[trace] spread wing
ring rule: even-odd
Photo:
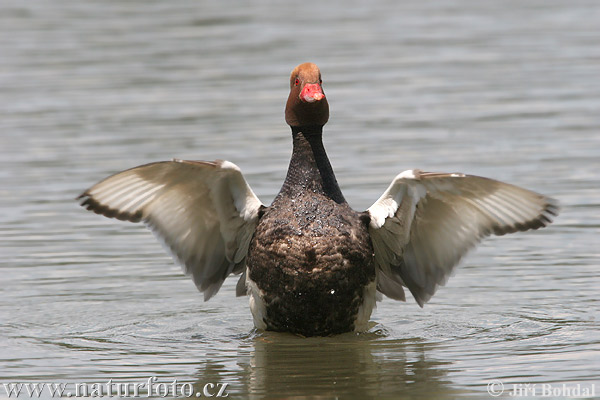
[[[259,211],[263,206],[247,183],[238,167],[232,163],[220,160],[213,162],[175,160],[142,165],[113,175],[96,184],[78,197],[85,208],[108,217],[134,222],[143,221],[170,250],[175,259],[181,264],[186,274],[191,275],[196,285],[207,300],[217,293],[226,277],[231,273],[242,273],[249,244],[257,224]]]
[[[443,285],[461,258],[484,237],[541,228],[551,223],[554,216],[558,215],[558,206],[555,200],[522,188],[487,178],[456,173],[428,173],[417,170],[408,170],[398,175],[380,198],[368,209],[371,219],[369,228],[378,267],[378,290],[394,299],[404,300],[403,285],[409,289],[420,306],[429,300],[439,285]]]

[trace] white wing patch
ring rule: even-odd
[[[458,173],[428,173],[417,170],[409,170],[398,175],[380,198],[368,209],[371,219],[369,228],[378,267],[378,290],[394,299],[404,299],[402,286],[406,286],[421,306],[431,298],[437,287],[445,283],[452,270],[469,249],[473,247],[483,238],[491,234],[501,235],[513,232],[540,228],[549,224],[558,213],[558,206],[555,200],[519,187],[490,179]]]
[[[173,160],[168,162],[160,162],[144,165],[121,172],[107,178],[80,195],[81,205],[94,212],[113,218],[135,222],[143,221],[163,243],[182,266],[186,274],[191,275],[196,285],[207,300],[218,292],[225,278],[231,273],[239,273],[243,271],[249,244],[257,224],[259,211],[262,205],[245,180],[239,168],[231,162],[219,160],[212,162]]]

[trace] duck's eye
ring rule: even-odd
[[[295,81],[295,86],[298,86],[300,82],[298,78],[296,78]]]

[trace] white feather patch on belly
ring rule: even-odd
[[[265,304],[263,300],[263,291],[259,289],[255,282],[250,279],[250,273],[248,269],[246,269],[246,282],[248,289],[249,299],[249,303],[255,327],[261,330],[266,330],[267,326],[264,320],[266,315],[266,309]]]
[[[373,281],[365,287],[363,297],[363,304],[359,307],[355,323],[355,331],[359,332],[368,331],[368,323],[370,319],[371,314],[376,305],[376,281]]]

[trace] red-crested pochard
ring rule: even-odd
[[[293,151],[286,178],[279,193],[270,206],[263,205],[249,186],[238,167],[229,161],[194,161],[174,160],[143,165],[109,176],[80,195],[81,205],[99,214],[133,222],[143,221],[170,250],[207,300],[214,296],[230,274],[241,274],[237,287],[237,295],[248,295],[255,326],[260,329],[291,332],[307,336],[366,330],[379,292],[393,299],[405,301],[404,287],[408,288],[420,306],[429,300],[439,285],[443,285],[461,258],[484,237],[541,228],[549,224],[559,211],[555,200],[519,187],[486,178],[458,173],[432,173],[413,169],[400,173],[377,201],[365,211],[355,212],[344,199],[322,143],[322,130],[329,117],[328,103],[323,90],[320,70],[314,63],[303,63],[292,71],[285,118],[292,131]]]

